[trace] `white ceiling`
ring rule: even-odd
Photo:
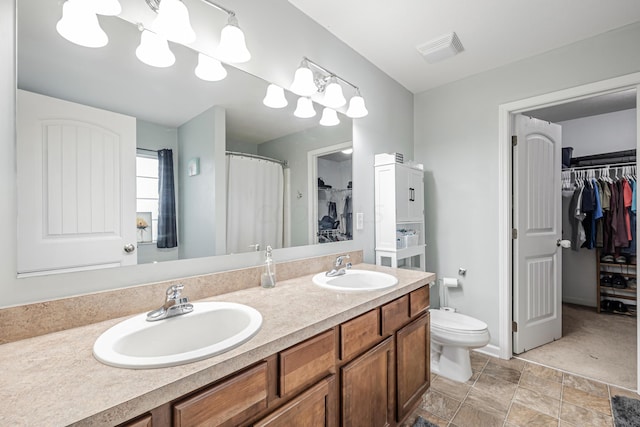
[[[417,93],[538,54],[620,27],[640,21],[640,0],[404,0],[400,1],[362,0],[288,0],[294,5],[413,93]],[[452,31],[456,32],[464,48],[463,52],[454,57],[435,64],[428,64],[417,51],[416,46],[432,40]]]

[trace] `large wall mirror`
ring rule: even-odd
[[[194,75],[198,52],[180,45],[170,44],[177,61],[171,68],[153,68],[139,61],[134,53],[140,40],[140,30],[129,20],[116,17],[100,17],[101,26],[109,36],[109,45],[98,49],[77,46],[60,37],[54,28],[62,13],[61,1],[18,0],[17,96],[18,170],[18,277],[239,253],[271,246],[275,248],[319,244],[351,239],[352,173],[351,160],[352,122],[340,113],[340,124],[330,127],[318,126],[322,106],[316,105],[317,117],[303,120],[292,116],[298,97],[287,92],[288,107],[273,110],[262,104],[268,82],[226,64],[227,78],[217,82],[202,81]],[[158,183],[165,193],[167,168],[172,169],[177,243],[159,245],[158,218]],[[123,2],[123,17],[137,12],[127,9],[129,2]],[[138,1],[135,8],[146,7],[144,0]],[[171,151],[168,163],[163,157]],[[110,250],[114,255],[100,257]]]

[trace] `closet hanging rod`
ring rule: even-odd
[[[581,166],[562,169],[563,172],[571,172],[581,170],[586,170],[591,169],[595,170],[600,169],[613,169],[632,166],[636,166],[637,162],[628,162],[624,163],[606,164],[601,165]]]
[[[228,155],[242,156],[245,157],[252,158],[274,162],[280,164],[284,167],[288,167],[288,162],[286,161],[276,159],[264,156],[253,154],[237,152],[230,151],[226,151],[225,154]]]

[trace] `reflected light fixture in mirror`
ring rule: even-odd
[[[92,4],[83,0],[67,0],[63,5],[62,18],[57,22],[56,27],[57,32],[64,38],[73,43],[84,47],[97,48],[105,46],[108,42],[108,36],[101,28],[98,21],[96,11]]]
[[[283,108],[288,105],[288,101],[287,101],[284,93],[284,89],[274,84],[269,84],[267,88],[267,93],[263,100],[263,104],[271,108]]]
[[[139,45],[136,50],[136,55],[139,60],[146,64],[154,67],[163,68],[171,66],[175,63],[175,56],[169,48],[167,40],[161,36],[148,30],[143,30],[141,34],[141,40]]]
[[[294,112],[294,116],[301,118],[311,118],[315,116],[316,112],[313,106],[313,103],[311,99],[307,97],[300,97],[297,102],[297,107]]]
[[[227,75],[227,71],[219,60],[206,55],[202,53],[198,53],[198,64],[195,69],[195,73],[197,77],[203,80],[208,81],[219,81],[224,79]]]
[[[339,125],[340,121],[335,110],[331,109],[332,108],[325,107],[323,110],[322,116],[320,121],[319,124],[323,126],[334,126]]]
[[[296,69],[293,81],[290,87],[291,91],[300,96],[294,115],[300,118],[307,118],[315,116],[315,111],[312,112],[309,108],[310,102],[304,101],[304,99],[319,93],[323,94],[322,99],[318,101],[325,106],[334,109],[342,108],[347,102],[344,96],[341,82],[353,88],[355,93],[350,100],[346,115],[351,118],[360,118],[364,117],[368,114],[363,97],[361,96],[359,88],[346,80],[322,67],[304,56],[299,67]],[[322,124],[339,122],[336,115],[335,121],[333,117],[323,120]],[[323,111],[323,119],[325,114]]]

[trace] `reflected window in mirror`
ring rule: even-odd
[[[138,151],[136,158],[136,217],[137,239],[138,244],[152,243],[157,241],[158,207],[159,198],[158,189],[158,158],[156,153]]]

